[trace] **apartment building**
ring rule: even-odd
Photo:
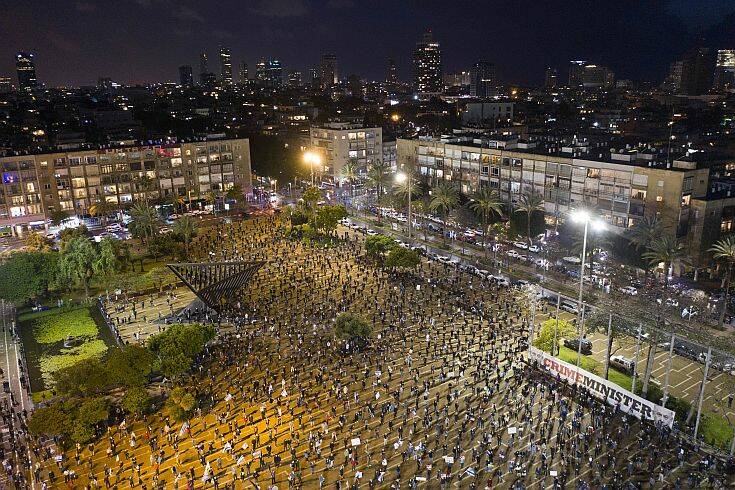
[[[313,151],[319,152],[322,156],[322,166],[321,172],[337,181],[342,180],[342,169],[349,161],[354,161],[361,173],[365,173],[370,165],[383,158],[382,128],[378,127],[368,128],[356,123],[346,122],[331,122],[320,126],[312,126],[310,133],[310,145]]]
[[[71,215],[84,216],[94,202],[102,199],[115,204],[125,205],[136,201],[166,199],[176,194],[188,201],[203,197],[208,191],[223,192],[238,184],[246,191],[251,188],[251,169],[248,139],[210,139],[201,141],[143,146],[133,146],[4,157],[0,158],[0,231],[10,229],[12,234],[21,234],[29,229],[44,228],[51,214],[58,210],[65,211]]]
[[[656,162],[652,152],[629,150],[608,150],[601,154],[583,142],[573,142],[554,145],[526,142],[515,137],[487,138],[461,136],[444,138],[399,139],[397,144],[398,160],[412,159],[420,174],[432,185],[443,179],[456,182],[462,193],[469,195],[484,186],[496,189],[511,208],[522,194],[537,193],[543,197],[547,221],[551,225],[564,218],[571,209],[584,206],[595,208],[596,212],[619,233],[631,227],[644,216],[657,214],[683,237],[689,232],[691,199],[707,195],[709,170],[690,157],[675,159],[669,164]]]

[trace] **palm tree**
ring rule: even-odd
[[[708,251],[713,252],[713,259],[727,263],[727,271],[725,276],[724,291],[724,304],[720,313],[719,320],[719,325],[721,328],[724,324],[724,320],[729,302],[730,282],[731,284],[733,265],[735,262],[735,235],[730,235],[715,243]]]
[[[179,218],[173,225],[173,232],[180,237],[184,241],[186,257],[188,257],[189,253],[189,247],[192,240],[198,233],[198,223],[190,216],[186,215]]]
[[[131,222],[129,224],[129,228],[132,234],[141,238],[143,242],[157,233],[160,221],[159,217],[155,209],[144,203],[135,203],[130,209]]]
[[[489,234],[489,220],[495,215],[502,217],[503,204],[497,191],[484,187],[473,195],[472,199],[469,201],[468,206],[474,213],[480,217],[483,227],[483,231],[486,242]],[[487,257],[487,243],[485,243],[484,249],[485,251],[485,257]]]
[[[173,205],[174,212],[178,213],[184,208],[185,202],[184,197],[175,192],[172,192],[169,197],[169,204]]]
[[[351,159],[341,168],[341,175],[344,180],[347,181],[351,188],[350,193],[351,197],[355,197],[352,188],[352,184],[359,178],[359,173],[357,163],[355,159]]]
[[[89,207],[89,214],[95,217],[99,217],[102,221],[104,226],[106,222],[108,216],[115,208],[112,203],[103,198],[100,198],[94,203]]]
[[[218,197],[215,191],[213,190],[209,190],[204,196],[205,201],[210,205],[212,205],[213,209],[213,212],[216,216],[216,207],[217,197]]]
[[[645,249],[653,241],[664,234],[665,228],[658,216],[653,215],[643,218],[637,222],[630,232],[629,239],[635,246],[637,250]]]
[[[660,263],[664,263],[664,280],[665,286],[668,286],[668,272],[670,267],[680,267],[688,263],[684,246],[678,242],[675,238],[669,235],[663,235],[653,240],[648,246],[647,251],[641,255],[644,259],[648,260],[650,265],[654,267]]]
[[[446,218],[451,211],[456,208],[459,203],[459,194],[456,187],[449,182],[445,181],[441,181],[432,191],[432,197],[429,206],[430,210],[439,214],[442,218],[446,225]],[[444,244],[446,244],[446,233],[444,230],[442,234]]]
[[[379,205],[389,179],[389,166],[380,160],[376,160],[371,166],[367,174],[368,180],[376,191],[376,206],[378,222],[379,224],[381,220],[381,214],[379,209]]]
[[[526,218],[527,238],[530,244],[532,243],[531,236],[531,219],[534,212],[539,211],[543,211],[543,200],[539,194],[535,193],[528,194],[525,194],[520,197],[519,202],[514,212],[526,213]]]
[[[140,175],[136,180],[136,184],[138,191],[143,193],[146,204],[148,203],[148,192],[153,186],[153,180],[146,175]]]

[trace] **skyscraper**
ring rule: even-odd
[[[269,60],[261,60],[256,65],[256,78],[266,86],[271,87],[280,87],[282,84],[282,67],[280,61],[275,59],[271,59]]]
[[[315,89],[320,87],[321,83],[321,79],[320,70],[317,68],[310,68],[308,74],[309,72],[309,83],[311,87]]]
[[[12,79],[9,77],[0,77],[0,93],[8,93],[12,91]]]
[[[582,84],[582,80],[584,71],[584,67],[588,64],[586,61],[577,60],[575,61],[570,61],[569,73],[568,82],[569,87],[578,87]]]
[[[397,67],[394,59],[390,57],[387,61],[387,66],[386,77],[385,81],[390,84],[397,84],[398,80]]]
[[[442,70],[442,58],[440,46],[438,42],[434,41],[431,29],[427,29],[423,37],[422,41],[418,42],[414,51],[413,59],[414,81],[415,89],[417,93],[423,95],[438,94],[443,91]]]
[[[202,74],[209,73],[208,66],[208,58],[206,53],[202,52],[201,54],[200,52],[200,75]]]
[[[731,89],[735,87],[735,50],[731,49],[722,49],[717,51],[717,56],[715,70],[715,87],[719,89]]]
[[[16,56],[16,67],[20,90],[31,90],[36,88],[38,84],[37,83],[36,73],[34,61],[34,55],[31,53],[19,52]]]
[[[713,79],[716,60],[713,51],[708,48],[694,48],[687,52],[682,59],[681,89],[681,93],[688,95],[702,95],[708,93],[712,86]]]
[[[557,87],[558,79],[557,70],[553,68],[548,67],[545,72],[545,79],[544,84],[545,88],[549,89],[553,89]]]
[[[194,85],[193,70],[190,65],[183,65],[179,67],[179,72],[180,84],[186,87],[190,87]]]
[[[296,88],[302,86],[302,75],[300,71],[296,70],[289,70],[287,78],[287,84],[289,87]]]
[[[230,48],[224,47],[220,47],[219,51],[220,73],[220,78],[221,82],[225,85],[231,85],[233,82],[231,54]]]
[[[336,55],[332,54],[323,54],[321,58],[321,62],[320,66],[321,70],[321,84],[322,88],[328,88],[338,83],[338,68]]]
[[[244,61],[240,63],[239,68],[239,81],[240,83],[244,83],[248,82],[249,78],[248,64]]]
[[[478,97],[488,97],[492,95],[496,87],[496,78],[495,65],[487,61],[479,61],[473,65],[470,76],[470,95]]]

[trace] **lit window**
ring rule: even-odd
[[[661,196],[656,196],[656,202],[663,202],[663,197]]]

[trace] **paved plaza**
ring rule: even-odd
[[[686,488],[725,485],[719,473],[708,482],[704,470],[689,478],[706,457],[662,428],[638,422],[525,364],[529,311],[513,290],[500,288],[448,266],[425,263],[416,271],[398,272],[382,269],[366,259],[362,242],[354,237],[333,247],[282,238],[280,222],[270,217],[207,229],[195,242],[201,260],[267,260],[239,302],[239,321],[226,325],[184,386],[199,399],[199,408],[189,422],[177,422],[158,413],[111,428],[98,442],[68,451],[63,461],[47,460],[38,475],[50,487],[91,488],[396,488]],[[115,318],[135,317],[119,327],[125,341],[142,341],[166,326],[153,321],[186,305],[194,296],[180,291],[107,305]],[[347,311],[361,315],[374,328],[370,344],[363,352],[347,354],[333,333],[334,318]]]

